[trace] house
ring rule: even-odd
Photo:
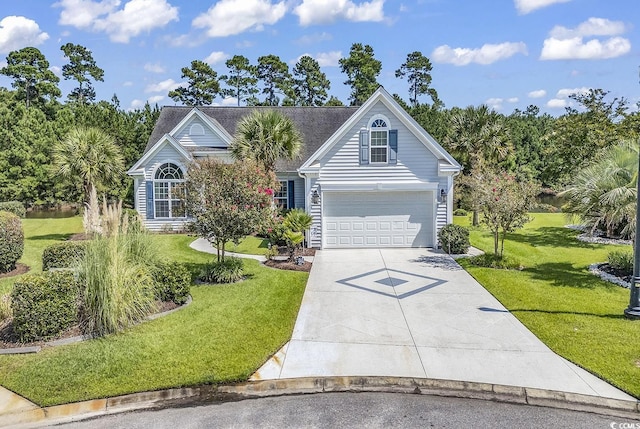
[[[293,120],[303,136],[304,146],[300,159],[277,163],[276,170],[281,186],[275,193],[275,202],[285,208],[303,208],[313,216],[313,224],[309,233],[309,246],[320,248],[409,247],[437,247],[437,230],[452,221],[453,179],[461,170],[460,164],[437,143],[428,133],[400,107],[390,94],[380,87],[361,107],[275,107]],[[215,157],[225,161],[232,160],[228,149],[238,121],[253,109],[264,109],[273,107],[175,107],[163,108],[143,155],[128,172],[134,179],[135,205],[148,229],[181,228],[187,220],[182,202],[179,184],[184,181],[187,165],[193,158]]]

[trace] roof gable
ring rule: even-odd
[[[403,109],[383,87],[379,87],[365,103],[359,108],[357,112],[341,125],[327,141],[300,166],[299,171],[309,170],[314,171],[319,167],[319,161],[340,141],[342,137],[367,115],[377,103],[381,103],[416,136],[419,141],[439,159],[441,165],[447,165],[454,170],[460,171],[461,167],[459,163],[425,130]]]
[[[134,175],[145,174],[142,170],[147,162],[161,150],[167,144],[172,146],[176,151],[185,161],[191,159],[189,152],[176,140],[170,134],[166,134],[160,139],[147,151],[143,155],[126,173],[130,175]]]
[[[249,107],[214,106],[201,106],[197,108],[177,106],[164,106],[145,150],[145,154],[155,146],[156,142],[166,134],[173,135],[188,125],[189,119],[196,115],[203,120],[207,120],[213,128],[223,131],[227,136],[229,143],[233,138],[238,122],[252,111],[258,109],[275,109],[291,119],[303,136],[304,145],[299,158],[291,161],[282,160],[277,163],[276,167],[277,171],[296,171],[304,161],[327,141],[343,123],[349,119],[359,109],[355,107],[336,107],[332,106],[314,107],[269,107],[265,106]]]

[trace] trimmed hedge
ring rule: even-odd
[[[461,226],[452,224],[447,224],[437,233],[443,250],[449,254],[465,254],[470,246],[469,231],[465,228]]]
[[[26,214],[26,209],[23,203],[18,201],[8,201],[6,202],[0,202],[0,211],[6,211],[14,214],[20,218],[25,218]]]
[[[50,245],[43,250],[42,261],[42,269],[45,271],[55,268],[69,268],[73,267],[79,263],[85,255],[86,247],[86,242],[82,241],[65,241]]]
[[[10,212],[4,211],[0,211],[0,273],[11,272],[16,266],[16,262],[22,257],[24,249],[24,235],[20,218],[16,215]]]
[[[156,298],[162,301],[172,301],[180,306],[186,302],[190,292],[191,274],[185,266],[179,263],[172,262],[170,263],[160,263],[154,270],[154,280],[156,291]]]
[[[27,342],[52,338],[78,322],[78,305],[79,287],[72,271],[54,271],[37,274],[28,274],[16,281],[11,296],[11,303],[13,315],[13,325],[14,331],[21,342]]]

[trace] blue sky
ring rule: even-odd
[[[640,63],[640,5],[637,0],[237,0],[202,1],[186,0],[2,0],[0,11],[0,66],[5,65],[8,52],[33,45],[43,52],[57,75],[66,61],[59,47],[69,41],[90,48],[98,65],[105,70],[104,82],[95,83],[97,98],[109,100],[115,92],[124,108],[139,108],[147,101],[161,105],[174,104],[166,93],[182,83],[180,69],[195,59],[205,60],[220,74],[226,73],[225,60],[236,54],[246,56],[253,63],[262,55],[275,54],[292,67],[299,57],[305,53],[318,60],[332,85],[330,92],[346,103],[349,93],[337,60],[347,55],[352,44],[358,42],[371,45],[383,66],[378,81],[389,91],[408,99],[408,85],[393,75],[412,51],[420,51],[433,61],[433,86],[447,107],[485,104],[505,114],[532,104],[553,115],[560,115],[571,103],[568,94],[590,88],[600,88],[610,91],[612,96],[628,98],[632,105],[639,101],[638,67]],[[74,87],[73,82],[61,80],[63,98]],[[217,99],[214,104],[235,104],[235,100]],[[8,78],[0,77],[0,86],[10,87]]]

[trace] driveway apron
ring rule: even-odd
[[[336,249],[317,252],[291,340],[276,356],[255,374],[254,378],[268,379],[325,376],[393,376],[458,380],[529,387],[622,399],[633,399],[614,387],[555,354],[526,328],[448,255],[426,249]]]

